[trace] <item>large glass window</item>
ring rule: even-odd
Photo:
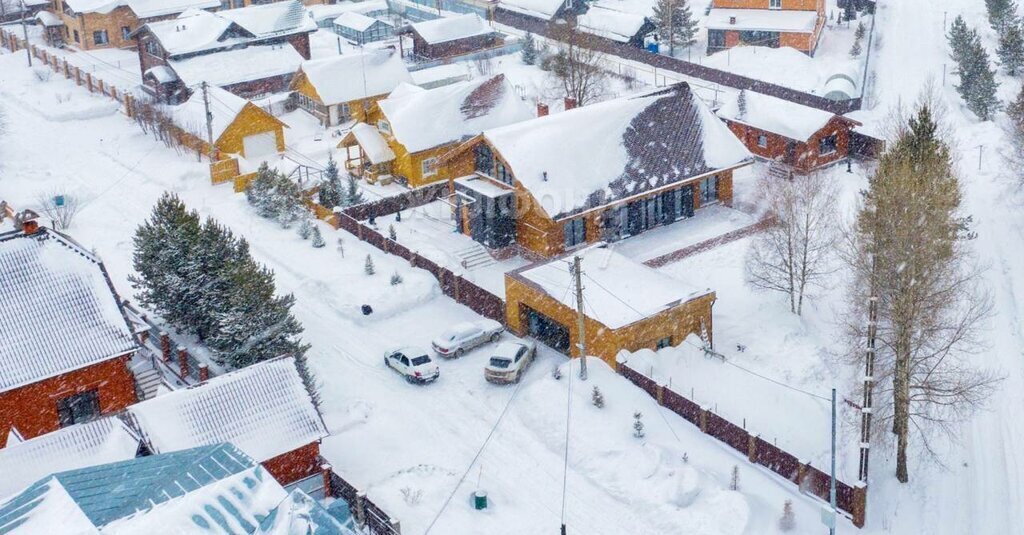
[[[504,164],[502,161],[498,161],[496,165],[496,178],[500,181],[504,183],[509,185],[513,185],[513,178],[511,173]]]
[[[57,404],[60,426],[63,427],[92,420],[100,415],[100,408],[97,390],[91,390],[85,392],[60,399]]]
[[[725,32],[722,30],[708,30],[708,48],[713,50],[720,49],[725,47]]]
[[[475,171],[484,175],[492,176],[494,172],[494,160],[493,153],[489,146],[485,143],[479,143],[474,149]]]
[[[700,181],[700,193],[701,205],[714,202],[718,200],[718,178],[716,174],[715,176],[705,178]]]
[[[566,222],[563,227],[564,233],[565,247],[568,248],[585,243],[585,219],[581,217],[582,218],[573,219]]]

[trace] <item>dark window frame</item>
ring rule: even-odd
[[[838,134],[831,134],[833,135],[825,136],[819,139],[818,149],[819,155],[829,155],[838,151]]]
[[[61,427],[87,422],[95,419],[101,415],[101,408],[99,398],[99,393],[97,389],[92,389],[63,397],[56,402],[60,428]]]

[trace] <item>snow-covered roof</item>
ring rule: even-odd
[[[132,406],[127,411],[147,442],[157,452],[168,452],[222,442],[231,442],[248,455],[261,462],[316,441],[328,434],[320,416],[304,386],[292,358],[284,357],[260,363],[220,376],[188,389],[171,392]]]
[[[115,9],[124,5],[124,0],[64,0],[64,3],[73,11],[77,13],[95,13],[104,14],[109,13]]]
[[[15,231],[0,235],[0,294],[3,298],[0,313],[0,392],[9,390],[117,357],[136,350],[137,346],[101,261],[72,241],[49,229],[41,229],[30,235]]]
[[[587,290],[584,300],[584,311],[587,316],[611,329],[621,328],[679,305],[699,296],[707,294],[710,290],[698,290],[676,279],[618,253],[602,243],[573,252],[571,256],[580,256],[585,285]],[[564,291],[574,284],[568,261],[570,257],[564,257],[518,272],[519,276],[538,286],[550,297],[571,308],[576,309],[574,293]]]
[[[374,18],[369,17],[360,13],[350,11],[342,14],[334,20],[334,24],[340,26],[363,32],[371,28],[374,24],[379,23],[391,26],[391,24]]]
[[[359,54],[337,56],[304,62],[301,69],[326,106],[390,93],[396,87],[403,82],[413,82],[404,62],[395,51],[375,50]]]
[[[306,14],[305,8],[299,0],[286,0],[265,4],[251,5],[247,7],[216,12],[219,16],[236,23],[255,35],[257,39],[261,39],[275,36],[317,31],[316,25]]]
[[[183,12],[189,9],[215,9],[221,6],[220,0],[125,0],[126,5],[133,11],[138,18],[142,19],[154,17],[160,17]]]
[[[350,515],[344,525],[340,522],[326,509],[300,489],[294,489],[287,498],[266,517],[254,533],[256,535],[303,535],[307,534],[326,535],[356,535],[354,523]]]
[[[638,34],[643,27],[647,19],[644,15],[629,13],[593,5],[585,14],[578,17],[578,25],[584,31],[619,42],[627,42]]]
[[[806,141],[836,116],[832,113],[771,96],[750,91],[744,91],[746,114],[741,114],[739,108],[739,93],[730,96],[717,112],[718,116],[726,120],[740,123],[799,141]]]
[[[395,160],[395,155],[386,141],[375,126],[365,123],[359,123],[354,126],[350,132],[364,152],[371,163],[377,164]]]
[[[818,16],[817,11],[789,10],[742,9],[713,8],[709,13],[705,21],[705,25],[708,29],[721,30],[766,31],[791,32],[812,32],[817,24]],[[734,16],[735,22],[731,22]]]
[[[470,75],[467,63],[451,63],[413,71],[411,72],[415,85],[424,88],[430,88],[458,81],[465,81],[469,79]],[[393,91],[391,96],[395,96]]]
[[[157,65],[147,69],[142,76],[152,76],[158,83],[162,84],[172,82],[179,79],[173,69],[166,65]]]
[[[565,4],[565,0],[500,0],[500,6],[511,11],[547,20],[553,19],[558,12]]]
[[[64,25],[63,21],[59,17],[52,13],[44,10],[39,12],[35,15],[35,19],[39,21],[43,26],[50,27],[56,27]]]
[[[474,175],[461,177],[454,180],[455,184],[477,192],[485,197],[492,198],[497,198],[515,192],[511,188],[500,185],[494,181]]]
[[[99,535],[99,530],[82,511],[64,488],[52,477],[18,494],[11,496],[4,500],[0,499],[0,533],[15,535],[21,535],[71,533],[77,535]]]
[[[20,443],[9,444],[0,451],[0,497],[7,496],[22,489],[52,473],[131,459],[136,456],[140,441],[124,424],[119,418],[111,416],[98,419],[87,423],[69,426]]]
[[[692,91],[685,82],[664,89],[638,96],[624,97],[542,117],[484,132],[484,137],[498,152],[510,167],[515,178],[540,204],[550,217],[560,219],[625,198],[717,170],[745,164],[751,157],[746,148]]]
[[[486,130],[531,119],[535,115],[533,106],[523,101],[503,74],[487,78],[481,78],[380,100],[378,105],[390,124],[392,135],[411,154],[450,143],[463,141]]]
[[[215,85],[210,85],[208,89],[213,139],[215,144],[243,110],[250,102]],[[207,140],[206,115],[206,107],[203,96],[203,92],[198,90],[193,92],[189,99],[180,105],[167,107],[176,125],[186,131],[203,140]]]
[[[367,0],[357,2],[345,1],[334,4],[319,4],[308,6],[307,10],[315,21],[321,21],[327,19],[334,19],[344,13],[351,12],[363,14],[386,11],[389,9],[387,3],[383,0]]]
[[[411,24],[412,29],[429,44],[437,44],[494,33],[493,29],[475,12],[451,17],[445,17]]]
[[[172,59],[167,62],[186,85],[193,86],[204,81],[220,87],[294,73],[298,70],[304,59],[289,43],[271,45],[259,45],[178,59]]]

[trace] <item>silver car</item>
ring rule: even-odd
[[[487,342],[497,342],[504,328],[499,322],[487,319],[477,321],[458,323],[445,331],[431,342],[433,349],[440,356],[448,358],[461,356],[467,351]]]
[[[536,345],[533,341],[511,342],[503,342],[495,348],[484,370],[486,381],[503,384],[517,382],[521,379],[527,368],[533,361],[535,357]]]

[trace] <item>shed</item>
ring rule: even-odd
[[[620,350],[634,351],[645,348],[656,349],[679,344],[691,333],[710,339],[712,332],[712,306],[716,298],[714,291],[694,287],[617,253],[602,242],[540,264],[533,264],[506,274],[506,320],[509,330],[521,336],[530,335],[551,347],[571,356],[579,356],[576,295],[568,289],[574,288],[574,276],[570,267],[576,257],[580,257],[583,283],[586,288],[583,307],[587,354],[598,357],[614,367],[615,357]]]
[[[334,29],[339,35],[356,44],[362,44],[379,41],[386,39],[394,34],[394,26],[390,23],[355,12],[350,11],[342,14],[334,20]]]
[[[267,157],[285,151],[284,130],[285,124],[268,112],[244,99],[215,86],[209,86],[208,91],[210,104],[212,140],[215,151],[222,154],[237,154],[249,159]],[[209,145],[206,121],[206,106],[202,91],[196,91],[184,104],[168,107],[176,126],[182,130],[182,144],[205,153],[212,152]]]
[[[467,54],[502,45],[504,38],[494,30],[478,14],[471,13],[415,23],[403,28],[399,33],[411,35],[413,40],[413,53],[418,59],[428,60],[448,58]]]

